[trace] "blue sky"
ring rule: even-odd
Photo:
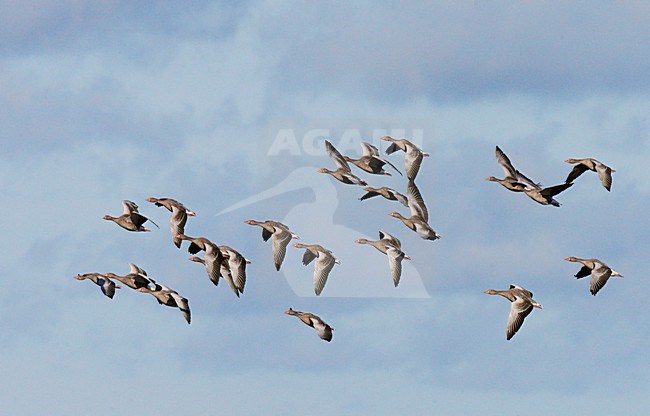
[[[439,1],[426,6],[399,2],[309,3],[281,2],[156,2],[0,1],[0,159],[0,180],[4,201],[0,297],[0,343],[3,411],[8,414],[238,414],[450,414],[518,415],[648,413],[648,320],[642,295],[649,289],[645,271],[649,158],[650,6],[639,2],[573,2]],[[358,201],[362,188],[342,185],[315,171],[332,163],[322,151],[323,135],[351,155],[361,140],[376,142],[382,131],[416,138],[430,155],[417,178],[434,227],[444,238],[433,243],[419,239],[386,213],[401,208],[383,200]],[[198,213],[185,230],[237,248],[252,261],[245,294],[237,300],[224,284],[214,289],[203,270],[170,243],[167,212],[144,201],[149,196],[173,196]],[[610,194],[589,171],[559,198],[562,208],[543,206],[484,179],[502,175],[493,155],[497,144],[525,174],[550,186],[563,181],[571,167],[563,161],[571,157],[594,157],[617,169]],[[247,219],[284,219],[305,242],[320,242],[341,258],[320,298],[310,295],[311,268],[301,266],[299,250],[289,250],[282,273],[274,271],[269,244],[262,243],[259,230],[242,223]],[[72,279],[78,272],[127,272],[129,260],[189,298],[194,320],[189,327],[178,311],[158,306],[153,298],[123,288],[109,301],[94,285]],[[511,342],[504,339],[509,302],[482,294],[485,289],[504,289],[512,282],[531,290],[544,309],[534,311]],[[398,289],[392,288],[385,258],[371,248],[353,245],[354,238],[375,237],[379,229],[398,235],[412,260]],[[626,277],[612,280],[595,298],[588,294],[588,282],[574,279],[578,266],[563,260],[566,256],[599,257]],[[122,199],[133,199],[162,228],[146,234],[128,233],[100,217],[120,213]],[[325,343],[297,320],[281,313],[289,307],[316,312],[335,328],[333,342]],[[404,189],[403,179],[366,177],[370,184]],[[292,151],[277,144],[294,138]],[[399,154],[389,158],[403,167]],[[256,202],[229,211],[243,201]]]

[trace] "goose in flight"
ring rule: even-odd
[[[159,207],[164,207],[169,210],[172,214],[170,218],[170,224],[172,239],[173,243],[179,248],[181,247],[181,240],[177,238],[177,235],[183,234],[188,217],[197,215],[193,212],[188,210],[182,203],[170,198],[157,198],[151,197],[146,200],[152,203]]]
[[[73,277],[80,281],[85,280],[89,280],[91,281],[101,288],[102,293],[109,298],[112,299],[115,293],[115,289],[121,288],[121,286],[117,284],[104,275],[99,273],[85,273],[87,274],[77,275]]]
[[[361,201],[378,196],[381,196],[389,200],[395,201],[399,202],[406,207],[408,207],[408,201],[407,197],[398,192],[391,188],[385,187],[377,188],[369,187],[363,188],[367,193],[363,195],[360,199]]]
[[[381,140],[392,142],[386,150],[389,155],[399,150],[404,151],[405,153],[405,167],[407,178],[410,180],[414,180],[419,172],[423,158],[429,156],[429,154],[424,152],[418,147],[407,139],[395,139],[389,136],[382,136]]]
[[[114,279],[135,290],[141,287],[147,287],[155,285],[155,281],[147,276],[147,273],[143,269],[132,263],[129,263],[130,267],[129,273],[123,276],[120,276],[110,272],[108,273],[104,273],[103,275],[110,279]]]
[[[407,197],[408,203],[411,213],[411,217],[407,218],[396,212],[389,213],[390,216],[400,219],[406,226],[417,233],[422,239],[433,240],[439,239],[440,237],[431,227],[428,223],[429,216],[427,208],[417,186],[413,180],[409,180],[407,188]]]
[[[565,259],[567,261],[581,263],[583,266],[574,276],[579,279],[591,275],[590,284],[590,292],[594,297],[598,292],[607,282],[611,276],[615,276],[623,278],[621,274],[612,269],[599,259],[591,258],[593,259],[583,259],[570,256]]]
[[[159,228],[157,224],[148,218],[139,213],[137,204],[128,200],[124,200],[122,204],[124,209],[122,214],[118,217],[113,217],[109,215],[105,215],[102,219],[112,221],[128,231],[141,232],[148,232],[152,230],[142,227],[145,222],[149,221],[158,228]]]
[[[311,313],[306,312],[296,311],[291,308],[285,311],[285,314],[296,316],[298,318],[304,323],[309,326],[315,329],[319,337],[325,341],[330,342],[332,338],[332,334],[333,328],[322,320],[321,318]]]
[[[250,225],[259,226],[262,228],[262,237],[265,242],[272,238],[273,254],[274,263],[277,271],[279,271],[286,254],[286,247],[292,239],[299,239],[299,236],[291,232],[288,226],[277,221],[270,220],[264,221],[258,221],[250,219],[245,221],[245,223]]]
[[[366,244],[370,245],[382,253],[388,256],[390,270],[393,281],[395,287],[397,287],[401,279],[402,267],[402,260],[410,260],[410,257],[405,254],[401,249],[401,244],[400,240],[393,236],[380,230],[379,233],[379,240],[358,239],[355,242],[359,244]]]
[[[609,191],[611,190],[612,180],[612,173],[617,171],[597,160],[592,158],[576,159],[567,159],[565,162],[575,165],[567,177],[566,182],[572,182],[585,172],[589,170],[597,173],[602,185]]]
[[[345,184],[350,184],[366,186],[367,183],[352,173],[349,165],[345,159],[335,147],[327,140],[325,142],[325,147],[328,155],[337,166],[337,170],[333,171],[326,168],[322,168],[318,169],[318,172],[323,173],[327,173],[339,181]]]
[[[330,272],[333,268],[335,264],[340,264],[340,261],[334,257],[331,251],[317,244],[309,244],[295,243],[294,247],[305,250],[302,261],[303,265],[307,265],[316,259],[313,278],[313,284],[315,293],[318,297],[320,295],[327,281]]]
[[[521,327],[526,317],[532,312],[533,308],[543,309],[543,307],[533,299],[533,294],[527,290],[515,285],[510,285],[509,290],[497,290],[491,289],[484,292],[485,294],[494,295],[500,295],[511,301],[511,307],[506,329],[506,337],[509,341]]]
[[[390,162],[380,157],[378,149],[370,143],[362,142],[361,145],[363,151],[363,155],[358,159],[354,159],[347,156],[343,156],[345,161],[353,164],[364,171],[371,174],[391,176],[391,173],[382,168],[386,165],[391,167],[401,175],[403,174]]]

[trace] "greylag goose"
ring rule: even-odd
[[[372,246],[384,254],[388,255],[389,265],[393,281],[395,287],[397,287],[400,281],[402,269],[402,265],[401,264],[402,260],[410,260],[410,257],[405,254],[401,249],[401,244],[400,240],[393,236],[380,230],[379,235],[380,240],[375,240],[359,239],[354,242],[361,244],[367,244]]]
[[[424,152],[414,144],[406,139],[395,139],[389,136],[382,136],[381,140],[392,142],[386,150],[386,154],[391,154],[399,150],[404,151],[405,153],[405,167],[407,178],[413,181],[416,177],[420,168],[423,158],[429,156],[429,154]]]
[[[121,288],[121,286],[117,284],[104,275],[99,273],[88,273],[86,274],[74,276],[74,278],[81,281],[86,279],[91,281],[100,287],[103,294],[109,298],[112,299],[115,293],[115,289]]]
[[[612,269],[599,259],[591,258],[593,259],[584,259],[573,257],[567,257],[565,260],[572,262],[577,262],[583,264],[582,268],[574,275],[579,279],[591,275],[590,286],[590,292],[594,297],[598,292],[607,282],[611,276],[615,276],[623,278],[621,274]]]
[[[515,192],[523,192],[526,186],[525,180],[530,181],[520,172],[514,168],[511,162],[504,152],[497,145],[495,152],[497,161],[504,173],[504,178],[500,179],[490,175],[486,180],[490,181],[497,182],[509,190]]]
[[[279,271],[286,254],[286,247],[292,239],[299,239],[299,236],[291,232],[287,226],[279,222],[270,220],[264,221],[262,222],[250,219],[252,220],[246,220],[245,223],[250,225],[259,226],[262,228],[262,237],[264,241],[268,241],[272,236],[273,250],[273,255],[275,267]]]
[[[148,218],[142,215],[138,211],[138,206],[133,202],[125,199],[122,204],[124,209],[122,214],[118,217],[113,217],[109,215],[104,215],[103,220],[110,220],[127,230],[137,232],[148,232],[152,230],[142,227],[145,222],[149,221],[159,229],[158,225]]]
[[[165,207],[168,211],[173,212],[173,207],[175,206],[182,210],[186,212],[187,216],[196,216],[196,213],[190,210],[181,203],[180,202],[170,198],[162,198],[148,197],[147,201],[154,204],[159,207]]]
[[[244,257],[239,252],[228,246],[222,245],[218,247],[226,259],[222,263],[226,263],[225,267],[230,275],[229,284],[232,282],[231,288],[238,297],[243,292],[246,281],[246,265],[251,263]]]
[[[408,201],[407,197],[398,192],[393,189],[387,187],[375,188],[371,187],[367,187],[363,189],[368,192],[360,198],[358,198],[362,201],[376,196],[381,196],[389,200],[398,201],[405,206],[408,207]]]
[[[127,275],[121,276],[115,274],[111,272],[102,274],[108,278],[117,280],[129,287],[133,289],[137,289],[141,287],[148,287],[151,285],[155,285],[155,281],[147,276],[147,274],[144,270],[132,263],[129,263],[130,267],[130,271]]]
[[[511,284],[509,290],[495,290],[491,289],[484,292],[485,294],[494,295],[501,295],[511,302],[510,312],[507,324],[506,333],[507,340],[510,340],[521,327],[526,317],[532,312],[533,308],[543,309],[543,307],[533,299],[533,294],[529,291]]]
[[[201,250],[205,251],[204,260],[202,263],[205,265],[208,276],[215,286],[218,285],[218,280],[221,275],[221,264],[225,257],[222,253],[218,246],[206,238],[202,237],[195,238],[181,234],[177,236],[180,240],[184,240],[191,241],[187,251],[191,254],[196,254]]]
[[[219,277],[223,278],[238,298],[242,292],[243,294],[243,285],[245,282],[245,274],[243,283],[241,281],[235,282],[232,271],[229,264],[229,259],[224,257],[218,267],[218,269],[214,266],[209,267],[205,260],[199,257],[195,256],[190,258],[187,260],[203,264],[208,272],[208,275],[216,287],[218,285]],[[219,273],[215,273],[214,270],[219,270]],[[251,263],[247,260],[245,260],[246,263]],[[235,276],[237,277],[242,278],[239,276]]]
[[[322,320],[321,318],[311,313],[296,311],[291,308],[287,309],[284,314],[292,315],[298,317],[302,322],[311,327],[315,329],[319,337],[325,341],[330,342],[332,338],[332,334],[333,328]]]
[[[147,287],[141,287],[135,290],[144,293],[148,293],[154,296],[158,302],[158,303],[166,306],[178,308],[182,313],[188,324],[191,322],[191,314],[188,300],[180,295],[175,291],[163,285],[157,284],[154,289],[150,289]]]
[[[344,158],[330,142],[326,140],[325,143],[326,150],[328,155],[337,166],[337,170],[333,171],[326,168],[322,168],[318,169],[318,172],[323,173],[327,173],[342,183],[366,186],[368,184],[352,173],[349,165]]]
[[[152,203],[159,207],[164,207],[173,213],[170,219],[170,224],[172,239],[173,243],[179,248],[181,247],[181,240],[176,236],[184,233],[184,229],[189,215],[197,215],[189,210],[181,203],[171,198],[163,198],[159,199],[151,197],[146,200]]]
[[[441,237],[428,225],[428,211],[423,199],[418,189],[413,180],[409,180],[407,191],[407,195],[408,205],[411,211],[411,218],[406,218],[397,212],[392,212],[388,214],[391,216],[400,219],[407,227],[416,232],[417,232],[420,237],[427,240],[435,240]]]
[[[305,250],[302,261],[303,265],[307,265],[315,259],[317,258],[315,265],[313,279],[314,290],[316,295],[320,295],[327,281],[330,272],[333,268],[335,264],[340,264],[340,261],[334,257],[331,251],[317,244],[309,244],[295,243],[294,247]]]
[[[560,203],[553,198],[556,195],[571,187],[573,183],[565,183],[549,187],[542,188],[542,185],[531,180],[519,171],[515,169],[509,159],[500,148],[496,145],[496,157],[499,164],[503,170],[505,175],[504,179],[499,179],[492,176],[488,177],[487,180],[497,182],[506,188],[514,192],[523,192],[529,197],[540,204],[545,205],[551,205],[559,207]]]
[[[401,175],[403,174],[390,162],[380,157],[378,149],[370,143],[362,142],[361,145],[363,151],[363,155],[358,159],[354,159],[347,156],[343,156],[345,161],[353,164],[364,171],[373,174],[391,176],[390,172],[385,171],[383,168],[386,164],[390,166]]]
[[[588,170],[596,172],[603,186],[609,191],[610,191],[612,183],[612,173],[617,171],[597,160],[592,158],[576,159],[567,159],[565,162],[575,165],[567,177],[566,182],[572,182],[585,172]]]

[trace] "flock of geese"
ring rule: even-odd
[[[395,211],[387,214],[400,220],[405,226],[425,240],[435,241],[441,237],[430,225],[427,207],[415,181],[423,160],[428,154],[408,140],[383,136],[382,140],[390,143],[385,152],[389,155],[399,151],[404,152],[404,163],[407,182],[406,195],[387,187],[376,188],[367,186],[367,182],[354,174],[351,165],[369,174],[392,176],[387,167],[404,176],[394,164],[382,157],[376,147],[368,143],[361,143],[363,154],[357,159],[342,155],[329,141],[325,140],[325,150],[337,169],[319,168],[318,172],[328,174],[343,184],[363,186],[366,193],[358,199],[362,201],[379,196],[391,201],[396,201],[410,210],[410,216],[406,217]],[[188,218],[197,215],[175,199],[150,197],[146,200],[171,212],[170,225],[172,243],[180,249],[184,241],[189,242],[188,253],[195,255],[187,260],[203,265],[210,280],[216,287],[222,278],[238,298],[243,294],[246,282],[246,266],[251,262],[235,249],[224,245],[218,245],[204,237],[191,237],[184,234]],[[514,167],[503,151],[497,145],[496,158],[504,173],[503,180],[490,176],[487,180],[497,182],[512,192],[521,192],[540,204],[560,206],[554,197],[573,185],[574,180],[588,170],[596,172],[604,187],[610,192],[613,169],[594,159],[569,159],[565,161],[575,165],[564,183],[547,188],[531,180]],[[169,287],[147,276],[147,271],[130,262],[129,274],[121,275],[110,273],[88,273],[75,276],[76,280],[89,280],[99,286],[103,294],[112,299],[116,290],[122,287],[116,281],[138,292],[151,294],[159,304],[179,309],[188,324],[192,321],[188,299]],[[522,325],[525,318],[536,308],[543,308],[534,299],[530,291],[512,284],[508,290],[486,290],[486,294],[503,296],[512,303],[507,324],[506,336],[509,341]],[[302,262],[306,266],[314,261],[313,278],[314,293],[318,296],[324,289],[331,271],[340,262],[330,250],[318,244],[293,243],[293,247],[304,250]],[[290,241],[301,238],[286,225],[274,220],[260,221],[249,219],[244,223],[262,228],[262,241],[271,240],[273,262],[276,270],[280,271]],[[402,251],[401,241],[396,237],[380,230],[378,240],[357,239],[356,243],[372,246],[387,257],[391,277],[395,288],[400,284],[403,261],[411,258]],[[591,275],[590,291],[595,296],[611,276],[622,276],[597,259],[582,259],[568,256],[567,261],[580,262],[583,266],[575,276],[579,278]],[[112,221],[124,229],[134,232],[150,232],[143,225],[148,222],[159,228],[153,221],[140,213],[138,204],[124,199],[122,213],[118,218],[106,214],[103,219]],[[331,341],[333,328],[318,316],[290,308],[284,313],[296,317],[315,330],[321,339]],[[203,251],[203,257],[195,256]]]

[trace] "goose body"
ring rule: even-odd
[[[181,240],[177,236],[184,233],[185,226],[189,215],[197,215],[193,212],[188,210],[182,203],[170,198],[157,198],[151,197],[146,200],[152,203],[159,207],[164,207],[169,210],[172,214],[170,218],[170,225],[172,240],[176,247],[181,248]]]
[[[591,275],[590,284],[590,292],[594,297],[606,283],[611,276],[623,277],[621,274],[612,269],[599,259],[591,258],[593,259],[584,259],[573,257],[567,257],[565,260],[572,262],[577,262],[583,265],[579,271],[574,276],[579,279]]]
[[[358,159],[354,159],[347,156],[343,156],[344,160],[352,164],[366,172],[371,174],[391,176],[391,173],[382,168],[386,165],[391,167],[402,176],[402,173],[390,162],[380,157],[378,149],[370,143],[362,142],[361,145],[363,151],[363,155]]]
[[[602,185],[609,191],[611,190],[612,180],[612,174],[615,170],[599,161],[592,158],[586,158],[582,159],[567,159],[566,162],[575,165],[567,177],[566,182],[572,182],[585,172],[589,170],[597,173]]]
[[[224,256],[224,261],[222,261],[222,276],[225,268],[229,277],[226,279],[231,289],[238,297],[243,293],[246,280],[246,265],[250,263],[250,261],[246,260],[239,252],[228,246],[223,245],[218,247]]]
[[[407,139],[395,139],[389,136],[384,136],[380,139],[391,143],[385,152],[389,155],[399,150],[404,151],[405,153],[405,165],[406,175],[409,180],[414,180],[419,172],[423,158],[429,156],[429,154],[424,152],[418,147]]]
[[[407,218],[397,212],[391,212],[389,215],[399,219],[410,229],[416,232],[422,239],[431,240],[435,240],[440,238],[440,235],[436,233],[428,223],[429,216],[427,208],[417,186],[413,180],[409,180],[407,188],[407,199],[408,205],[411,211],[411,216]]]
[[[401,266],[402,260],[409,260],[410,258],[401,249],[401,244],[400,240],[390,234],[379,231],[379,240],[358,239],[355,242],[359,244],[366,244],[370,245],[379,251],[388,256],[390,270],[393,281],[395,287],[397,287],[401,279],[402,265]]]
[[[186,212],[187,216],[196,216],[196,213],[190,210],[177,200],[170,198],[160,198],[151,197],[147,198],[147,202],[153,203],[157,206],[166,208],[168,211],[173,212],[173,207],[175,206],[182,210]]]
[[[360,199],[361,201],[378,196],[381,196],[389,200],[401,202],[400,203],[408,208],[408,201],[407,197],[398,192],[393,189],[386,187],[377,188],[369,187],[363,188],[367,193],[363,195]]]
[[[130,267],[130,270],[128,274],[121,276],[110,272],[103,275],[108,278],[113,279],[119,281],[125,285],[135,290],[142,287],[147,287],[155,285],[155,281],[147,276],[147,274],[144,270],[132,263],[129,263]]]
[[[191,241],[187,251],[191,254],[196,254],[200,251],[205,251],[204,257],[202,262],[205,266],[209,278],[215,286],[218,285],[219,279],[221,276],[221,264],[225,257],[217,245],[208,239],[203,237],[191,237],[181,234],[176,237],[182,240]]]
[[[533,293],[516,285],[510,285],[509,290],[497,290],[491,289],[484,292],[486,294],[503,296],[511,302],[511,307],[506,329],[506,337],[509,341],[521,327],[523,324],[525,318],[532,312],[533,308],[537,308],[542,309],[543,307],[533,299]]]
[[[319,337],[325,341],[330,342],[332,338],[332,333],[333,329],[330,325],[326,323],[319,317],[311,313],[306,312],[296,311],[290,308],[284,313],[290,315],[295,316],[301,320],[305,324],[315,329]]]
[[[325,146],[327,154],[337,167],[336,171],[332,171],[326,168],[322,168],[318,169],[318,172],[323,173],[327,173],[339,181],[345,184],[349,184],[366,186],[367,183],[352,173],[350,166],[345,159],[331,143],[326,140],[325,142]]]
[[[265,221],[247,220],[244,222],[249,225],[260,226],[262,229],[262,237],[264,241],[268,241],[271,237],[273,248],[272,253],[276,270],[279,271],[286,254],[286,247],[292,239],[299,239],[299,236],[290,231],[289,227],[277,221],[269,220]]]
[[[148,218],[139,213],[137,204],[128,200],[124,200],[122,204],[123,206],[123,213],[118,217],[113,217],[109,215],[105,215],[102,219],[113,221],[121,227],[129,231],[138,232],[147,232],[152,231],[142,226],[145,222],[149,221],[159,229],[158,225]]]
[[[340,264],[340,261],[334,257],[331,251],[317,244],[305,244],[297,243],[293,246],[297,248],[305,249],[303,257],[303,265],[307,265],[316,259],[313,278],[314,291],[318,297],[321,293],[326,283],[330,272],[333,268],[335,264]]]
[[[147,287],[138,288],[137,291],[144,293],[149,293],[157,299],[158,303],[166,306],[178,308],[182,313],[188,324],[191,322],[191,313],[189,307],[189,301],[180,295],[176,291],[158,283],[154,289],[150,289]]]
[[[112,299],[115,293],[115,289],[122,288],[118,285],[114,283],[111,279],[104,275],[99,273],[88,273],[85,274],[74,276],[74,278],[81,281],[84,280],[89,280],[91,281],[101,288],[102,293],[109,298]]]

